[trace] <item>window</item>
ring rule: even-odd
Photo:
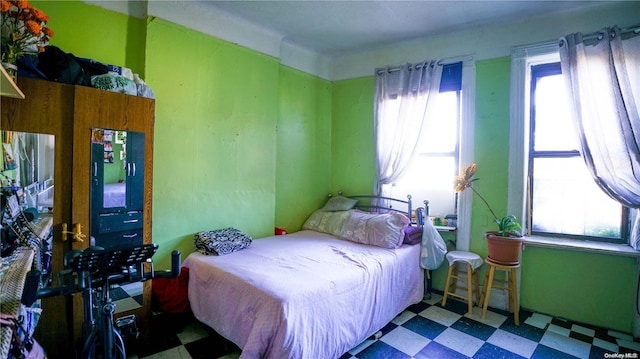
[[[419,146],[418,155],[402,178],[393,185],[392,194],[397,197],[408,193],[413,195],[414,199],[419,201],[415,206],[422,206],[421,201],[425,199],[430,200],[430,214],[442,217],[448,214],[456,214],[456,198],[452,180],[458,171],[460,111],[460,90],[440,92],[434,100],[432,113],[437,116],[438,129],[423,128],[423,133]]]
[[[554,62],[530,66],[530,88],[528,168],[528,205],[531,234],[625,243],[628,236],[628,210],[606,195],[597,185],[590,174],[579,152],[580,148],[578,136],[569,115],[570,107],[559,62]]]
[[[392,194],[398,196],[408,193],[420,201],[427,199],[430,203],[430,214],[443,217],[449,214],[456,214],[457,206],[457,198],[452,183],[452,179],[458,172],[460,149],[461,102],[463,62],[457,62],[443,66],[439,93],[430,101],[428,112],[436,118],[435,125],[429,126],[423,126],[417,156],[402,178],[394,184]],[[416,204],[422,207],[422,202]]]
[[[460,62],[443,65],[439,93],[430,102],[430,108],[426,110],[432,112],[437,120],[434,128],[422,128],[425,134],[433,133],[432,139],[421,139],[413,162],[400,180],[393,184],[389,194],[393,197],[402,198],[408,194],[412,195],[414,208],[422,206],[425,199],[429,201],[430,215],[444,216],[455,213],[458,217],[456,236],[457,249],[469,251],[471,235],[471,192],[455,195],[453,183],[453,177],[458,174],[459,164],[473,162],[474,149],[475,69],[475,57],[466,55]]]

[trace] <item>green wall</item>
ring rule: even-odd
[[[476,63],[476,80],[474,152],[474,160],[478,165],[475,178],[481,179],[474,183],[474,188],[484,196],[496,214],[506,213],[507,205],[509,134],[510,58],[499,58],[487,61],[480,61]],[[476,195],[473,199],[472,212],[472,239],[470,249],[484,256],[487,254],[487,246],[483,236],[486,231],[497,229],[490,212],[484,204]],[[478,238],[482,240],[472,240]]]
[[[199,231],[230,227],[235,227],[256,238],[273,233],[275,201],[276,126],[278,105],[279,63],[275,59],[156,18],[148,23],[146,81],[151,85],[156,95],[156,111],[154,159],[153,222],[153,239],[163,250],[160,257],[176,247],[185,255],[193,251],[193,234]]]
[[[334,82],[333,86],[332,99],[332,107],[331,156],[332,160],[331,185],[333,191],[343,190],[345,194],[362,194],[372,193],[375,174],[375,155],[373,123],[373,109],[374,81],[373,76]]]
[[[112,142],[113,158],[113,163],[105,163],[104,168],[104,183],[117,183],[120,181],[126,181],[126,172],[124,166],[124,160],[120,160],[120,153],[123,149],[123,145]]]
[[[234,225],[255,237],[271,234],[275,225],[295,232],[309,214],[323,203],[327,192],[341,189],[348,193],[366,193],[371,191],[375,166],[373,136],[373,76],[331,83],[281,65],[278,60],[160,19],[139,20],[79,2],[33,1],[34,5],[45,11],[51,18],[50,25],[56,33],[51,43],[79,56],[129,67],[144,77],[156,94],[156,115],[153,206],[153,241],[159,244],[158,267],[168,267],[168,253],[176,247],[186,255],[193,251],[192,239],[194,232]],[[624,257],[530,247],[524,251],[521,283],[521,304],[525,308],[630,333],[634,309],[635,259]],[[507,204],[510,58],[498,58],[476,62],[475,160],[479,163],[477,188],[499,213],[505,212]],[[494,226],[482,201],[473,200],[471,250],[486,256],[486,245],[481,233]],[[434,272],[434,287],[442,291],[445,273],[445,265]]]
[[[299,230],[310,213],[323,205],[330,190],[331,146],[331,83],[287,67],[280,67],[279,103],[277,130],[276,189],[276,218],[275,225],[290,232]]]

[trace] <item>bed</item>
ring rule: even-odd
[[[104,184],[103,208],[126,207],[126,182],[121,182],[119,183],[114,183]]]
[[[242,348],[241,358],[337,358],[374,334],[410,305],[421,301],[424,293],[423,271],[420,266],[420,245],[402,243],[406,229],[411,224],[407,216],[394,214],[369,214],[357,209],[326,211],[329,202],[323,208],[313,213],[299,232],[254,240],[248,247],[226,255],[207,255],[197,252],[190,254],[183,264],[189,271],[188,295],[192,310],[197,319]],[[374,229],[369,224],[376,221],[386,223]],[[404,211],[411,217],[410,198]],[[398,220],[402,223],[401,233],[396,233]],[[375,241],[375,245],[360,242]]]
[[[53,179],[46,179],[41,186],[37,181],[25,187],[24,188],[25,197],[28,208],[29,207],[37,208],[41,212],[54,207],[54,188]]]

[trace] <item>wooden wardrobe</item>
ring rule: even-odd
[[[152,243],[151,223],[153,164],[153,137],[155,100],[85,87],[27,78],[18,78],[18,85],[26,99],[1,98],[1,121],[0,128],[4,131],[12,131],[51,134],[55,136],[55,157],[54,169],[55,177],[53,223],[53,253],[52,258],[53,286],[58,285],[57,274],[63,267],[63,255],[71,249],[84,249],[89,247],[89,233],[91,226],[90,205],[92,129],[97,128],[142,132],[145,138],[143,212],[143,243]],[[53,358],[73,357],[76,343],[80,337],[83,318],[82,294],[78,293],[72,296],[60,296],[42,299],[43,312],[35,332],[36,338]],[[151,284],[148,280],[144,285],[144,299],[142,308],[122,313],[118,315],[136,314],[139,327],[144,334],[150,311],[151,293]],[[80,229],[86,237],[62,234],[64,224],[69,231]]]

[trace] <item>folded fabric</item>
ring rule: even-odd
[[[235,228],[228,228],[210,231],[203,231],[195,234],[194,239],[195,248],[199,252],[206,255],[222,255],[234,252],[248,247],[252,243],[252,238]]]
[[[412,245],[420,243],[422,239],[423,229],[422,227],[421,227],[410,226],[405,229],[405,233],[403,243]]]
[[[132,95],[137,95],[137,89],[136,85],[133,80],[131,80],[123,76],[110,73],[101,75],[91,76],[91,86],[99,89]]]

